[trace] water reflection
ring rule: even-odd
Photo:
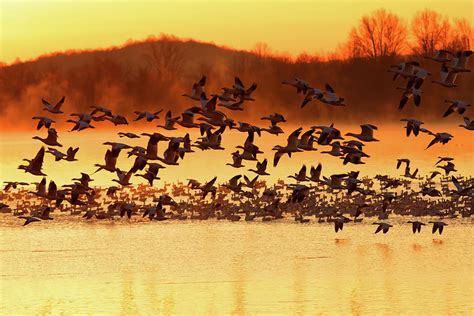
[[[232,286],[233,295],[234,301],[234,307],[231,314],[238,315],[243,315],[247,314],[245,308],[246,304],[245,291],[245,279],[246,281],[245,273],[243,269],[243,258],[244,257],[240,256],[233,259],[234,263],[232,269],[232,275],[235,282],[231,282]]]
[[[442,246],[443,246],[444,242],[442,239],[433,239],[432,241],[434,246],[439,246],[437,247]]]
[[[336,238],[335,240],[335,244],[338,246],[346,246],[348,245],[350,241],[347,239],[340,239]]]
[[[380,314],[470,314],[474,307],[473,303],[465,298],[474,292],[472,275],[473,257],[471,236],[473,232],[472,225],[451,225],[448,233],[435,239],[429,234],[414,237],[395,224],[388,234],[375,236],[370,225],[358,225],[345,232],[346,239],[334,239],[325,225],[304,226],[289,224],[262,225],[257,223],[187,223],[138,225],[118,222],[113,225],[71,225],[57,222],[47,228],[34,226],[23,229],[16,227],[3,227],[0,240],[2,298],[2,314],[119,314],[123,315],[218,314],[246,315],[251,314],[351,314],[355,315]]]
[[[135,302],[133,288],[133,277],[132,273],[126,272],[122,272],[122,293],[120,302],[121,306],[121,315],[125,316],[128,315],[133,315],[138,314],[138,310]]]
[[[412,246],[412,250],[415,252],[420,252],[422,250],[422,246],[421,245],[417,243],[413,243]]]

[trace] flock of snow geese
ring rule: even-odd
[[[427,215],[441,218],[468,217],[472,214],[474,181],[470,178],[447,177],[456,170],[452,157],[440,157],[435,165],[440,171],[435,171],[423,178],[418,175],[418,169],[412,171],[409,159],[398,159],[397,168],[406,167],[400,179],[381,174],[374,178],[360,177],[358,171],[322,177],[322,165],[311,166],[308,176],[305,164],[299,172],[288,177],[296,180],[296,184],[287,184],[280,179],[272,188],[259,178],[267,176],[267,159],[259,160],[258,155],[263,153],[255,142],[262,132],[277,135],[284,133],[280,125],[286,121],[282,114],[274,113],[260,119],[271,122],[265,129],[248,123],[235,121],[218,108],[224,108],[231,112],[244,110],[244,104],[252,101],[258,84],[246,86],[237,76],[232,87],[223,87],[221,93],[208,96],[205,91],[206,75],[198,81],[193,84],[191,92],[182,95],[198,104],[175,116],[168,109],[163,124],[157,127],[168,131],[177,129],[177,125],[184,129],[198,129],[201,136],[193,143],[188,132],[182,137],[169,137],[157,132],[136,134],[131,132],[118,132],[121,139],[148,138],[147,148],[115,142],[103,142],[107,147],[103,164],[95,164],[96,172],[103,171],[115,173],[117,186],[103,188],[90,186],[91,176],[85,173],[60,189],[51,180],[47,188],[46,174],[41,170],[46,153],[52,154],[55,161],[75,162],[79,148],[69,147],[65,153],[61,151],[54,119],[46,116],[35,116],[38,130],[47,128],[47,138],[33,137],[49,147],[41,147],[33,159],[23,159],[26,163],[19,166],[24,172],[43,177],[32,192],[22,188],[27,182],[7,181],[1,200],[17,201],[16,207],[1,202],[1,212],[10,212],[29,223],[52,219],[50,214],[56,210],[62,212],[69,211],[86,219],[112,219],[116,216],[131,218],[143,211],[142,218],[147,217],[151,220],[194,219],[206,220],[210,218],[239,221],[243,215],[246,221],[272,221],[293,215],[296,222],[307,223],[313,215],[318,222],[333,222],[336,232],[343,229],[344,223],[362,221],[361,215],[386,220],[390,214],[410,215],[413,233],[418,233],[425,224],[418,217]],[[225,165],[238,169],[244,167],[243,161],[256,162],[256,168],[248,170],[257,175],[252,179],[239,174],[220,186],[216,185],[217,176],[204,184],[192,178],[188,183],[165,184],[160,190],[153,185],[161,168],[179,165],[179,161],[192,154],[195,150],[223,150],[222,139],[226,129],[239,131],[248,135],[243,145],[239,145],[231,155],[232,161]],[[365,143],[379,141],[373,136],[378,126],[362,123],[360,133],[347,133],[343,135],[332,123],[330,126],[316,125],[305,131],[301,127],[290,133],[285,144],[274,146],[273,166],[277,167],[281,158],[305,151],[317,151],[316,145],[329,148],[322,153],[341,159],[343,164],[364,164],[369,155],[363,151]],[[430,73],[414,60],[389,67],[395,81],[400,78],[406,79],[406,87],[397,87],[403,91],[399,105],[401,111],[411,98],[415,106],[420,106],[422,98],[422,87]],[[470,72],[467,66],[472,51],[462,51],[454,54],[444,49],[427,58],[442,64],[439,79],[431,82],[449,88],[455,88],[458,74]],[[301,109],[315,101],[331,106],[346,106],[345,100],[327,83],[324,90],[312,87],[304,80],[296,78],[282,83],[295,88],[298,94],[304,94]],[[103,106],[91,106],[91,113],[72,113],[67,121],[73,124],[71,132],[95,128],[96,122],[111,121],[115,126],[128,124],[128,119]],[[426,148],[439,144],[446,144],[454,137],[446,132],[433,132],[422,127],[423,122],[413,118],[405,118],[406,137],[417,136],[422,132],[433,137]],[[457,112],[463,116],[470,104],[462,100],[446,100],[448,106],[443,118]],[[43,109],[55,118],[63,115],[64,96],[54,105],[42,98]],[[121,153],[126,150],[129,158],[134,157],[134,163],[127,172],[115,166]],[[150,123],[160,118],[160,112],[135,111],[135,121],[145,120]],[[375,232],[387,233],[392,224],[378,220]],[[439,219],[433,222],[433,232],[442,233],[446,224]],[[148,185],[141,184],[135,187],[130,182],[133,175],[145,179]],[[474,130],[474,122],[465,116],[463,128],[470,131]],[[158,152],[159,142],[167,142],[167,147],[161,156]],[[442,189],[436,189],[433,181],[439,175]],[[414,179],[418,181],[419,190],[415,189]],[[455,189],[448,189],[451,182]]]

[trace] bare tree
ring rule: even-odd
[[[406,43],[407,35],[407,28],[404,22],[396,15],[383,9],[379,9],[370,15],[363,16],[358,25],[352,29],[349,36],[348,47],[351,57],[368,57],[376,59],[382,56],[390,56],[399,55],[402,51]]]
[[[149,41],[150,53],[149,55],[151,63],[156,72],[157,78],[162,82],[169,81],[175,78],[182,70],[185,59],[184,51],[180,42],[176,38],[162,34],[157,41]]]
[[[267,43],[261,42],[257,42],[252,52],[255,56],[254,61],[254,65],[255,69],[260,70],[261,70],[266,66],[268,57],[270,57],[271,53],[271,49]]]
[[[411,22],[411,29],[414,39],[412,47],[413,52],[419,54],[428,54],[437,49],[447,49],[449,44],[450,24],[448,18],[435,11],[425,9],[425,10],[417,12],[414,16]]]
[[[471,47],[473,40],[474,33],[473,28],[467,19],[463,18],[464,19],[459,19],[455,20],[454,26],[452,29],[450,39],[449,48],[455,51],[463,50],[467,50],[471,49]]]

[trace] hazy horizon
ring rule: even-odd
[[[257,43],[264,42],[275,52],[292,56],[304,53],[323,55],[337,50],[339,45],[345,41],[351,29],[363,15],[367,15],[382,7],[396,14],[409,24],[415,12],[428,9],[440,12],[451,20],[458,18],[473,20],[473,1],[430,1],[426,0],[408,1],[357,1],[341,0],[329,2],[315,1],[244,2],[237,5],[233,2],[183,1],[164,2],[140,1],[133,2],[93,1],[73,1],[35,2],[6,0],[1,3],[1,34],[0,62],[10,64],[17,60],[30,60],[42,55],[70,50],[91,50],[122,45],[130,40],[143,40],[151,35],[170,34],[183,38],[213,43],[239,50],[252,50]],[[351,5],[351,11],[339,10],[344,5]],[[245,36],[235,36],[238,32]],[[197,25],[194,18],[200,20]]]

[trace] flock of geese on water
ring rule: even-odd
[[[359,171],[322,176],[322,163],[311,167],[308,174],[305,165],[295,174],[288,177],[296,180],[296,184],[288,184],[281,180],[269,186],[262,178],[267,176],[268,159],[259,160],[258,155],[263,153],[254,142],[264,132],[276,135],[284,133],[280,125],[286,121],[282,114],[274,113],[260,119],[270,121],[270,127],[263,128],[244,122],[236,122],[217,107],[221,107],[231,111],[243,111],[245,103],[252,101],[257,84],[246,86],[237,76],[232,87],[223,87],[221,93],[207,96],[205,91],[206,75],[193,85],[191,93],[182,95],[199,104],[174,117],[169,109],[160,128],[168,131],[177,129],[177,125],[187,129],[199,129],[201,136],[192,143],[189,133],[181,137],[169,137],[157,132],[140,134],[119,132],[121,139],[148,138],[147,148],[116,142],[103,142],[107,147],[103,164],[95,164],[96,173],[102,171],[115,173],[117,186],[105,188],[89,186],[93,180],[86,172],[60,188],[52,180],[47,187],[46,175],[42,170],[45,153],[51,154],[56,161],[75,162],[79,148],[69,147],[65,153],[61,151],[54,119],[46,116],[35,116],[38,130],[47,128],[47,137],[32,137],[48,146],[47,150],[42,146],[33,159],[23,159],[26,163],[19,166],[24,172],[43,177],[33,192],[21,187],[31,183],[8,180],[0,199],[17,207],[0,202],[0,212],[12,213],[25,221],[23,225],[51,219],[54,210],[81,216],[86,219],[109,220],[117,216],[130,218],[139,214],[152,220],[215,219],[237,221],[243,218],[247,221],[259,220],[266,222],[293,216],[298,223],[308,223],[313,216],[317,222],[332,222],[337,233],[348,222],[361,222],[364,217],[378,217],[376,232],[387,233],[392,225],[385,221],[392,214],[413,216],[411,223],[413,233],[419,233],[424,224],[419,217],[424,216],[440,217],[433,224],[432,232],[441,234],[446,223],[441,218],[470,217],[473,212],[474,179],[448,175],[457,171],[452,157],[440,157],[435,164],[437,170],[424,177],[418,176],[418,169],[413,171],[409,159],[398,159],[396,169],[405,168],[400,178],[380,174],[373,178],[359,177]],[[217,176],[204,184],[192,178],[185,183],[164,184],[161,189],[153,186],[161,168],[179,165],[179,161],[192,154],[195,150],[225,150],[221,145],[225,129],[235,130],[247,134],[246,141],[231,154],[232,161],[225,165],[238,169],[244,167],[243,161],[255,162],[257,167],[248,170],[257,175],[253,178],[239,174],[220,186],[216,185]],[[361,124],[361,133],[346,133],[343,138],[341,131],[332,124],[328,126],[316,125],[305,131],[301,127],[290,133],[285,144],[273,146],[275,168],[284,155],[291,156],[304,151],[317,151],[316,145],[321,146],[321,152],[342,160],[342,164],[364,164],[369,155],[364,152],[365,143],[378,141],[374,136],[377,126],[370,124]],[[394,80],[401,78],[406,80],[406,87],[396,87],[403,91],[399,105],[401,111],[412,98],[415,106],[420,106],[423,85],[430,73],[414,60],[390,67]],[[449,88],[455,88],[458,74],[469,72],[467,64],[472,51],[462,51],[455,54],[445,50],[439,50],[432,56],[425,57],[442,64],[439,79],[431,82]],[[103,106],[91,106],[91,113],[72,113],[67,121],[73,124],[72,132],[95,128],[95,122],[110,121],[116,126],[129,124],[127,118]],[[324,91],[311,86],[304,80],[297,78],[281,83],[291,86],[304,95],[301,108],[315,101],[331,106],[346,106],[345,100],[327,83]],[[406,137],[418,136],[420,132],[431,136],[427,149],[439,143],[445,145],[454,137],[446,132],[434,132],[422,127],[423,122],[413,118],[405,118]],[[462,116],[471,105],[463,100],[445,100],[449,104],[443,118],[457,112]],[[64,96],[54,105],[42,98],[43,109],[55,117],[63,115]],[[134,157],[133,166],[127,171],[117,168],[116,164],[121,152],[126,150],[128,158]],[[149,122],[159,119],[160,112],[135,111],[135,121],[145,120]],[[460,126],[470,131],[474,130],[474,122],[464,115],[464,124]],[[130,185],[132,175],[146,180],[148,184]],[[162,155],[157,154],[159,142],[167,142],[167,147]],[[437,189],[434,181],[439,175],[441,188]]]

